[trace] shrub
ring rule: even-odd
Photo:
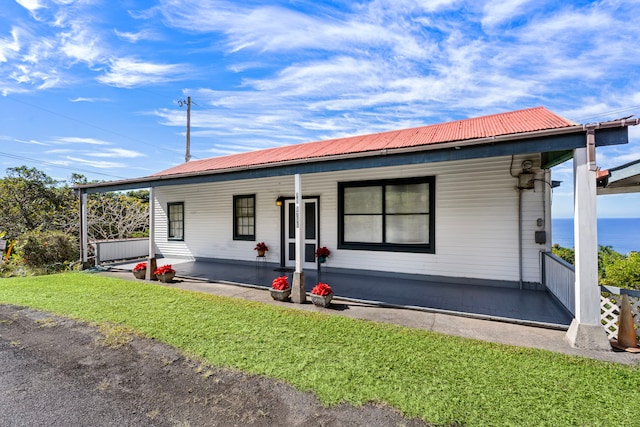
[[[605,266],[604,278],[602,279],[602,283],[609,286],[613,286],[623,288],[636,289],[640,289],[640,253],[636,252],[631,252],[626,258],[616,259]]]
[[[14,253],[6,261],[0,262],[0,277],[6,278],[9,277],[21,277],[26,275],[27,273],[25,269],[24,262],[22,258]]]
[[[72,264],[78,260],[79,256],[78,244],[73,236],[59,231],[45,231],[43,232],[29,232],[22,234],[18,240],[17,249],[24,262],[25,266],[33,270],[37,273],[47,274],[67,270]]]
[[[570,264],[575,265],[575,251],[572,249],[562,247],[558,244],[554,244],[552,248],[552,253]]]

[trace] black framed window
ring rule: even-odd
[[[168,209],[167,207],[168,217],[168,240],[184,240],[184,202],[177,202],[175,203],[168,203]]]
[[[339,249],[355,249],[412,252],[435,252],[434,240],[435,220],[434,216],[435,196],[435,177],[421,177],[417,178],[338,183],[339,197],[338,209],[339,219]]]
[[[233,222],[234,226],[233,235],[234,240],[255,240],[255,195],[238,195],[233,197]]]

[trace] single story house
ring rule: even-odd
[[[585,125],[573,123],[542,107],[408,129],[299,144],[186,162],[144,178],[76,186],[82,194],[142,188],[151,188],[151,233],[150,256],[255,261],[255,243],[265,241],[269,247],[269,259],[284,267],[295,267],[294,292],[304,270],[320,268],[314,252],[323,245],[331,249],[330,267],[453,278],[480,285],[536,289],[545,287],[541,254],[551,250],[551,167],[574,158],[576,244],[575,317],[567,336],[573,346],[610,347],[599,321],[599,291],[597,285],[596,186],[595,147],[628,143],[627,126],[638,124],[638,120],[620,120]],[[86,213],[86,197],[81,197],[83,209]],[[82,241],[86,242],[86,225]]]

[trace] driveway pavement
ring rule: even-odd
[[[29,351],[0,338],[0,425],[7,427],[27,426],[31,427],[103,426],[149,425],[149,419],[136,411],[129,401],[112,399],[96,393],[94,384],[81,377],[70,375],[62,370],[40,359]]]

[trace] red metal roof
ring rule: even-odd
[[[152,176],[164,176],[178,174],[185,174],[270,164],[307,159],[316,159],[333,156],[401,148],[427,146],[441,143],[463,141],[568,127],[576,125],[542,107],[528,109],[445,123],[400,130],[291,145],[187,162],[155,174]]]

